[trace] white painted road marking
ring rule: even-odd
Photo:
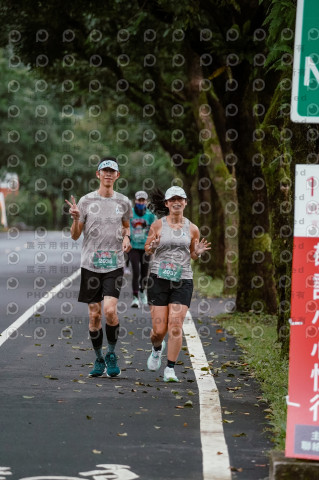
[[[189,310],[184,321],[183,329],[199,391],[200,413],[200,427],[203,462],[203,480],[231,480],[229,457],[223,429],[221,409],[218,391],[213,377],[209,371],[209,367],[203,348],[202,344],[190,313]],[[0,346],[39,309],[61,291],[65,286],[66,280],[73,281],[80,275],[81,269],[79,268],[76,272],[49,291],[47,296],[32,306],[22,315],[6,329],[0,334]],[[33,480],[42,479],[43,477],[32,477]],[[44,477],[60,479],[63,477]],[[203,371],[204,366],[208,371]],[[75,477],[64,477],[70,479]]]
[[[81,270],[80,268],[74,272],[70,277],[64,279],[61,283],[54,287],[48,292],[46,296],[41,299],[27,310],[14,322],[6,329],[0,334],[0,346],[15,332],[16,332],[18,328],[22,326],[26,321],[50,300],[62,290],[66,286],[66,282],[71,282],[77,278],[80,274]]]
[[[197,382],[199,391],[200,413],[200,427],[203,461],[203,480],[231,480],[231,474],[228,450],[224,435],[220,402],[218,391],[214,378],[210,372],[208,363],[204,352],[203,347],[189,310],[184,321],[183,329],[186,340],[191,361]],[[209,371],[202,370],[205,366]]]
[[[97,467],[103,468],[103,470],[100,469],[87,472],[80,472],[79,475],[86,476],[93,476],[93,479],[108,480],[106,479],[119,480],[135,480],[141,477],[130,471],[131,467],[126,465],[110,464],[98,464]],[[63,476],[47,475],[44,476],[40,476],[24,477],[19,480],[84,480],[78,477]],[[3,473],[7,475],[12,475],[11,471],[7,471],[11,467],[0,467],[0,473]],[[4,477],[0,477],[0,480],[9,480]]]

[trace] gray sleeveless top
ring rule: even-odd
[[[155,274],[163,278],[168,279],[178,271],[176,280],[183,279],[193,279],[193,274],[190,263],[191,258],[190,253],[191,236],[190,235],[190,221],[186,218],[183,226],[181,229],[175,230],[170,227],[165,216],[162,219],[162,227],[160,243],[154,254],[151,266],[151,273]]]

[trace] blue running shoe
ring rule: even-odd
[[[107,376],[110,377],[116,377],[120,375],[121,373],[121,371],[117,363],[117,358],[115,354],[113,353],[107,353],[105,357],[105,361],[107,366]]]
[[[96,359],[95,362],[93,370],[89,373],[89,376],[92,377],[98,377],[103,375],[106,371],[106,367],[104,359]]]

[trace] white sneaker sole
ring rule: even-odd
[[[116,375],[111,376],[113,375],[108,375],[106,372],[106,376],[109,378],[116,378],[120,376],[121,374],[121,369],[120,372]]]
[[[170,377],[168,378],[164,378],[164,382],[169,383],[179,383],[179,379],[177,378]]]

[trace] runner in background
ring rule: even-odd
[[[161,365],[161,357],[165,347],[164,337],[168,333],[167,365],[164,371],[164,382],[179,382],[174,369],[182,344],[182,330],[183,322],[191,301],[193,289],[193,274],[191,266],[191,259],[196,260],[207,250],[211,250],[210,243],[203,238],[200,242],[199,228],[182,215],[187,204],[187,197],[185,192],[181,187],[173,186],[166,191],[164,195],[158,190],[151,194],[150,207],[160,218],[152,224],[145,246],[145,251],[149,254],[154,254],[152,261],[148,284],[148,299],[152,320],[152,329],[151,333],[152,351],[147,362],[148,369],[152,371],[158,371]]]
[[[147,208],[147,204],[148,194],[144,191],[138,191],[135,195],[135,205],[133,211],[133,216],[130,220],[130,224],[131,244],[132,248],[129,254],[129,258],[132,266],[132,283],[133,299],[131,305],[134,308],[139,308],[141,299],[142,304],[147,304],[147,295],[146,291],[150,257],[150,255],[146,254],[144,249],[146,240],[152,223],[156,220],[156,216]]]
[[[66,199],[73,222],[71,228],[71,235],[73,240],[77,240],[83,231],[83,240],[81,254],[81,283],[78,301],[88,303],[89,317],[89,332],[96,358],[93,370],[88,374],[93,377],[101,376],[106,372],[108,377],[116,377],[121,373],[114,350],[116,345],[119,331],[119,322],[117,312],[117,305],[123,280],[124,253],[130,251],[130,233],[129,222],[132,212],[130,200],[122,194],[114,191],[113,187],[120,174],[118,165],[114,157],[105,157],[100,161],[96,173],[100,183],[98,190],[81,197],[77,205],[72,195],[72,204]],[[103,339],[102,316],[102,299],[103,301],[103,310],[106,322],[105,328],[108,346],[105,358],[102,353]]]

